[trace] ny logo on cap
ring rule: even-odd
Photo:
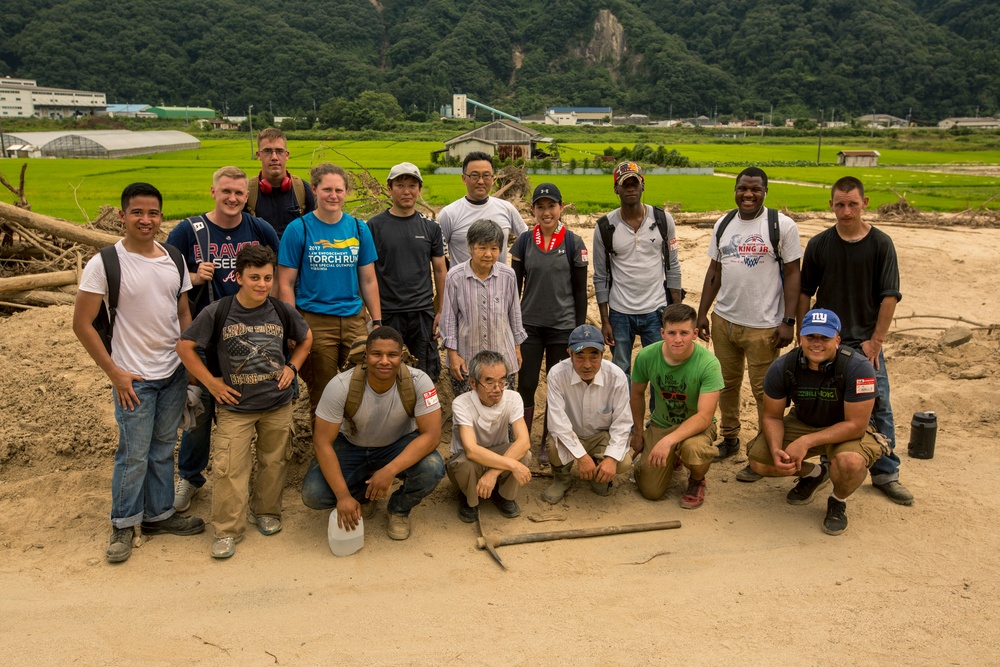
[[[820,312],[814,312],[812,316],[812,323],[827,323],[827,314]]]

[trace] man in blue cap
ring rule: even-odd
[[[627,471],[632,462],[629,452],[629,436],[633,423],[629,402],[629,385],[626,373],[610,361],[603,359],[604,337],[600,329],[592,325],[581,325],[572,331],[568,340],[569,357],[550,368],[547,377],[547,404],[549,436],[546,444],[554,478],[553,483],[543,493],[543,499],[550,504],[559,503],[571,485],[571,466],[576,460],[581,479],[589,480],[593,491],[599,495],[609,495],[614,476]]]
[[[800,331],[799,347],[784,355],[772,364],[764,379],[764,405],[762,429],[749,448],[750,467],[761,476],[776,477],[798,475],[800,479],[786,497],[790,504],[802,505],[811,502],[816,491],[832,481],[834,489],[828,500],[823,530],[830,535],[842,534],[847,528],[846,500],[864,481],[870,469],[888,447],[868,423],[877,398],[875,369],[865,355],[841,343],[839,316],[829,310],[815,309],[805,313]],[[830,462],[811,463],[804,459],[826,456]],[[793,408],[785,415],[785,408],[790,402]]]

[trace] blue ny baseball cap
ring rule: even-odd
[[[801,336],[816,334],[831,338],[835,337],[840,333],[841,327],[841,323],[839,318],[834,312],[824,309],[813,309],[806,313],[801,326],[800,333]]]

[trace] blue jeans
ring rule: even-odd
[[[173,453],[183,409],[186,401],[187,375],[185,368],[181,366],[167,379],[133,382],[133,389],[140,403],[132,411],[121,407],[115,393],[115,417],[119,427],[119,442],[115,457],[112,481],[112,501],[111,522],[117,528],[127,528],[137,525],[142,521],[160,521],[174,515]]]
[[[875,377],[878,396],[877,405],[871,416],[871,423],[877,431],[887,438],[893,451],[877,460],[870,470],[871,477],[873,483],[880,484],[898,480],[900,460],[893,450],[896,444],[893,413],[890,401],[890,386],[884,357],[881,351],[878,358],[879,364]]]
[[[215,409],[215,401],[208,389],[203,387],[202,396],[203,411],[196,419],[195,424],[182,434],[178,452],[177,463],[178,475],[198,488],[202,487],[206,481],[203,472],[208,465],[210,456],[210,443],[213,420]],[[204,363],[206,359],[204,350],[199,346],[196,351]]]
[[[353,445],[342,434],[338,434],[333,446],[349,491],[354,499],[363,504],[370,501],[365,498],[366,482],[375,473],[393,460],[419,435],[415,431],[384,447],[369,448]],[[428,495],[434,490],[445,474],[444,461],[435,450],[409,468],[396,475],[404,484],[389,497],[387,508],[389,513],[405,516]],[[336,507],[337,499],[319,467],[318,460],[314,456],[303,480],[302,494],[303,504],[313,509],[330,509]]]
[[[630,370],[632,353],[635,337],[639,336],[641,344],[644,347],[662,340],[660,310],[645,314],[637,315],[630,315],[619,313],[609,308],[609,321],[612,327],[615,343],[612,347],[612,362],[624,371],[627,377],[630,377]]]

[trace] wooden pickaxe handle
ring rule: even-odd
[[[486,549],[488,544],[494,547],[559,540],[643,532],[681,528],[681,522],[676,520],[618,526],[610,526],[532,533],[519,535],[501,536],[490,535],[478,538],[477,542],[479,549]]]

